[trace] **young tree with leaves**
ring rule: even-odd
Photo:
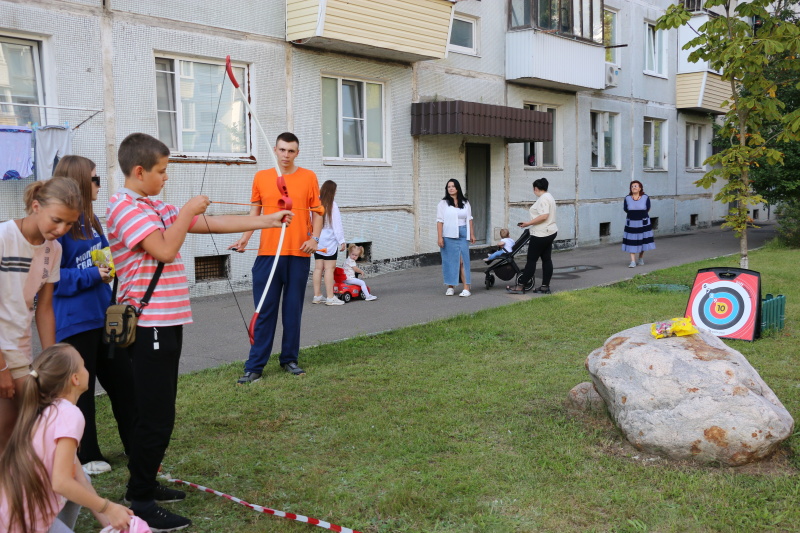
[[[714,167],[695,183],[709,189],[719,178],[725,182],[714,199],[732,205],[722,226],[732,228],[740,243],[740,268],[749,268],[747,229],[753,225],[749,215],[749,207],[763,202],[763,198],[754,191],[750,171],[763,161],[770,165],[783,163],[783,153],[770,145],[764,136],[766,123],[778,124],[777,128],[770,130],[776,140],[782,142],[800,139],[800,109],[786,111],[786,105],[778,98],[775,77],[766,75],[768,71],[787,74],[784,79],[796,81],[797,77],[792,75],[800,70],[800,27],[785,20],[786,1],[755,0],[739,4],[734,0],[707,0],[703,7],[721,15],[710,18],[698,28],[693,28],[698,35],[683,47],[690,51],[689,62],[707,61],[710,69],[722,72],[722,79],[730,83],[731,96],[727,103],[729,110],[722,118],[719,134],[730,142],[728,146],[704,162]],[[657,29],[664,30],[691,24],[691,13],[682,5],[671,5],[657,23]]]

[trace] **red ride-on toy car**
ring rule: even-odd
[[[360,298],[365,301],[366,296],[358,285],[347,284],[344,270],[340,267],[336,267],[334,271],[334,294],[346,303],[350,302],[352,298]]]

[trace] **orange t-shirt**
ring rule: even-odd
[[[308,208],[319,205],[319,187],[316,175],[313,171],[299,167],[295,172],[284,176],[288,193],[293,202],[293,210],[294,216],[291,224],[287,227],[282,248],[280,255],[284,256],[288,255],[306,257],[310,255],[301,251],[302,244],[311,238],[312,232],[311,213]],[[263,205],[262,214],[268,214],[278,212],[278,204],[281,194],[276,184],[277,174],[274,168],[257,172],[253,181],[251,202]],[[281,230],[269,229],[261,231],[258,255],[266,255],[275,256]]]

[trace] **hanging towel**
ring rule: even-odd
[[[71,129],[61,126],[45,126],[36,130],[35,137],[35,161],[36,175],[38,180],[45,180],[52,177],[53,171],[59,159],[64,156],[72,154],[72,133]]]
[[[31,128],[15,126],[0,126],[0,176],[12,176],[17,175],[21,178],[26,178],[31,175],[32,171],[31,150],[32,132]]]

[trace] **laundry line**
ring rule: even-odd
[[[6,102],[0,102],[0,105],[5,105],[21,107],[29,107],[47,109],[67,110],[78,111],[93,112],[90,116],[72,129],[73,131],[79,128],[79,127],[93,118],[98,114],[104,111],[103,109],[95,109],[75,107],[65,106],[57,106],[37,104],[29,104]]]

